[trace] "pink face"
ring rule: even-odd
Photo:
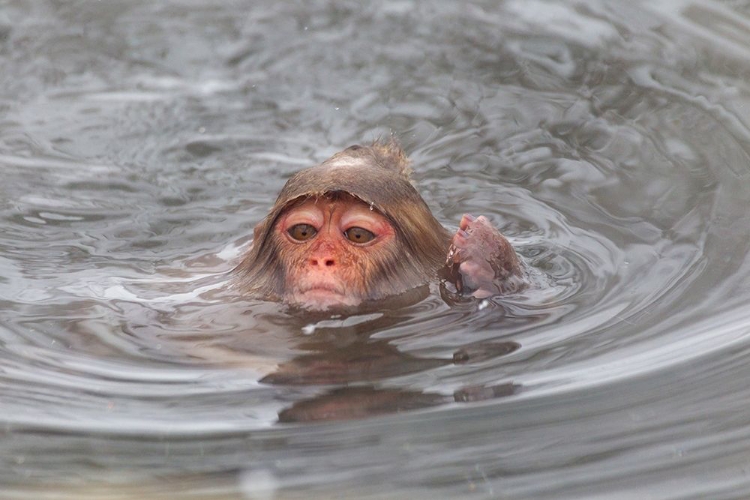
[[[375,253],[394,246],[396,242],[394,229],[385,217],[361,201],[350,197],[333,199],[325,198],[310,199],[282,214],[274,229],[285,254],[289,255],[285,288],[285,302],[316,310],[325,310],[335,306],[356,306],[367,298],[368,264]]]

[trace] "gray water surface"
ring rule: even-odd
[[[750,216],[750,4],[742,1],[413,1],[53,2],[9,0],[0,4],[0,496],[4,498],[321,498],[750,499]],[[486,301],[455,300],[436,282],[416,304],[333,317],[294,314],[280,305],[244,299],[229,288],[230,272],[251,242],[252,232],[291,173],[320,162],[344,147],[395,134],[414,162],[418,188],[441,222],[454,229],[463,213],[484,214],[503,230],[529,265],[534,284],[523,292]]]

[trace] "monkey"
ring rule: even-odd
[[[323,311],[351,308],[403,294],[437,279],[453,283],[459,295],[480,298],[516,291],[526,286],[523,264],[508,240],[484,217],[462,216],[457,232],[451,233],[437,220],[411,181],[411,163],[398,143],[391,139],[373,142],[370,146],[352,145],[316,166],[301,170],[288,179],[267,216],[255,227],[251,247],[234,271],[239,288],[250,297],[279,302],[306,310]]]

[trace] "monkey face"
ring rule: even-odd
[[[273,236],[284,271],[284,302],[312,310],[325,310],[339,306],[355,306],[368,299],[374,298],[371,293],[383,263],[394,259],[398,248],[396,232],[388,219],[361,201],[349,195],[340,195],[333,197],[310,198],[289,208],[281,214],[274,227]]]
[[[409,161],[396,143],[378,143],[368,147],[356,146],[342,151],[319,165],[299,171],[287,180],[269,213],[255,228],[253,244],[247,255],[235,270],[238,287],[254,298],[281,301],[308,309],[327,310],[340,306],[354,306],[366,301],[377,301],[400,295],[420,287],[437,278],[445,265],[446,252],[452,236],[433,215],[409,179]]]

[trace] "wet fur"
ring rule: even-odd
[[[253,247],[235,270],[241,288],[252,297],[271,300],[284,300],[288,291],[287,270],[302,265],[302,255],[292,255],[280,244],[279,237],[273,230],[276,222],[286,210],[312,197],[330,197],[345,193],[359,199],[386,217],[394,227],[396,248],[373,249],[369,259],[359,259],[349,277],[348,288],[353,292],[360,292],[363,300],[375,300],[398,294],[419,286],[436,277],[445,264],[445,253],[451,241],[451,235],[435,218],[410,181],[410,162],[396,141],[376,142],[369,146],[353,146],[335,155],[321,164],[298,172],[288,180],[267,217],[255,227]]]

